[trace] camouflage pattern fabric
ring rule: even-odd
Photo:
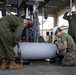
[[[8,15],[3,17],[0,19],[0,60],[5,59],[13,60],[14,59],[15,61],[16,56],[14,51],[14,47],[18,42],[23,29],[23,20],[20,18],[12,15]]]
[[[68,49],[69,51],[64,57],[62,61],[62,65],[65,66],[69,66],[67,67],[74,66],[76,65],[76,47],[71,47],[73,48]]]

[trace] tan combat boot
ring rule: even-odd
[[[3,58],[2,63],[1,69],[4,70],[8,69],[9,67],[5,58],[4,60]]]
[[[9,69],[12,70],[21,69],[22,67],[22,65],[16,64],[14,60],[11,60],[10,62]]]

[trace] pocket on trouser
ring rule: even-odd
[[[69,66],[67,67],[71,66],[75,66],[76,64],[76,52],[68,52],[64,57],[62,61],[62,65],[65,66]]]

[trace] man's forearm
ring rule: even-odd
[[[63,46],[64,47],[59,48],[60,53],[61,52],[65,50],[67,48]]]
[[[69,18],[68,17],[67,14],[69,13],[67,12],[66,12],[63,17],[65,19]]]

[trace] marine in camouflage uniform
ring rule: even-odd
[[[72,66],[76,65],[76,47],[74,42],[70,35],[66,34],[67,33],[62,33],[60,37],[62,42],[66,41],[68,46],[67,45],[68,49],[67,47],[67,53],[64,57],[62,61],[62,65],[65,66]]]
[[[62,65],[65,66],[75,66],[76,64],[76,48],[75,43],[71,36],[67,34],[62,32],[62,30],[58,27],[56,28],[55,28],[54,32],[56,36],[60,38],[63,45],[62,47],[57,50],[57,54],[59,55],[59,53],[66,49],[67,51],[67,53],[62,60]]]
[[[7,69],[9,66],[9,69],[21,69],[22,67],[22,65],[19,65],[15,63],[15,60],[16,56],[14,51],[14,47],[19,41],[20,36],[23,30],[23,28],[28,28],[32,27],[33,24],[31,20],[27,19],[29,20],[24,19],[24,20],[16,16],[10,15],[6,16],[5,16],[0,19],[0,60],[2,60],[2,66],[1,66],[3,70]],[[8,66],[7,60],[9,60],[10,64]]]
[[[64,14],[63,18],[66,20],[68,20],[69,26],[68,30],[68,34],[71,35],[75,42],[76,44],[76,32],[75,34],[76,30],[76,12],[74,11],[72,11],[72,15],[66,15],[70,12],[68,11]]]
[[[0,19],[0,59],[6,58],[12,60],[10,59],[15,59],[15,54],[13,49],[15,45],[16,45],[19,40],[19,38],[22,32],[23,28],[23,20],[21,18],[11,15],[10,16],[8,15],[9,16],[4,16],[4,17]]]

